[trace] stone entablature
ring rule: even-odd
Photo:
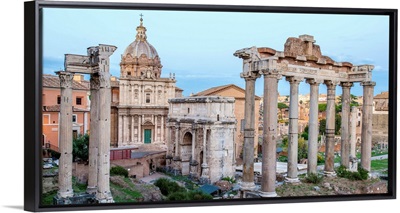
[[[168,143],[167,160],[167,166],[175,171],[184,175],[189,175],[193,178],[198,179],[204,183],[213,183],[219,180],[223,177],[230,177],[234,176],[235,170],[235,134],[236,122],[234,114],[234,98],[229,97],[209,96],[201,96],[197,97],[179,98],[169,99],[170,109],[168,117]]]

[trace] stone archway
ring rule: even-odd
[[[182,175],[188,175],[190,172],[190,161],[192,154],[192,138],[193,136],[191,132],[186,132],[183,136],[180,148],[182,167]]]

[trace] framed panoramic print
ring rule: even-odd
[[[154,207],[200,206],[382,199],[396,199],[396,155],[397,9],[316,8],[204,5],[32,1],[25,4],[25,211],[89,210]]]

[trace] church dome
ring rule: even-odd
[[[135,78],[150,79],[156,79],[160,78],[161,74],[162,65],[161,64],[160,58],[156,50],[147,40],[146,29],[143,25],[143,20],[141,17],[140,21],[140,25],[136,29],[137,32],[135,40],[129,45],[126,48],[123,54],[122,54],[120,66],[121,66],[121,77]]]
[[[140,21],[140,25],[136,29],[137,33],[135,41],[132,42],[125,50],[123,54],[125,58],[129,53],[133,58],[137,57],[138,58],[143,54],[145,54],[149,59],[153,59],[159,56],[156,50],[147,40],[146,31],[147,31],[145,27],[143,25],[143,20],[141,17]]]

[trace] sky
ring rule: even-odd
[[[147,29],[147,39],[156,49],[161,59],[162,66],[162,77],[168,77],[170,73],[175,73],[178,87],[183,88],[185,96],[213,87],[228,84],[236,84],[244,89],[245,81],[239,77],[242,70],[242,59],[232,56],[236,50],[251,46],[264,47],[269,47],[279,51],[283,51],[285,42],[288,37],[297,37],[303,34],[313,35],[316,42],[321,48],[322,54],[330,57],[336,61],[348,61],[355,65],[370,64],[375,66],[372,80],[377,82],[374,93],[378,94],[384,91],[388,91],[389,21],[388,16],[356,15],[287,14],[282,13],[202,12],[129,10],[91,9],[74,9],[44,8],[43,13],[43,72],[47,74],[53,74],[64,67],[64,54],[77,54],[86,55],[86,48],[100,44],[116,45],[117,49],[111,57],[110,71],[113,76],[119,77],[121,55],[127,46],[135,40],[136,28],[139,24],[139,14],[143,13],[143,24]],[[281,95],[289,95],[289,83],[282,79],[279,83],[278,90]],[[262,96],[263,90],[263,78],[256,80],[256,95]],[[352,88],[351,93],[355,95],[362,95],[362,88],[357,82]],[[309,94],[309,84],[301,83],[299,89],[301,94]],[[320,93],[326,93],[326,86],[322,84],[320,88]],[[341,94],[341,86],[336,89],[337,94]]]

